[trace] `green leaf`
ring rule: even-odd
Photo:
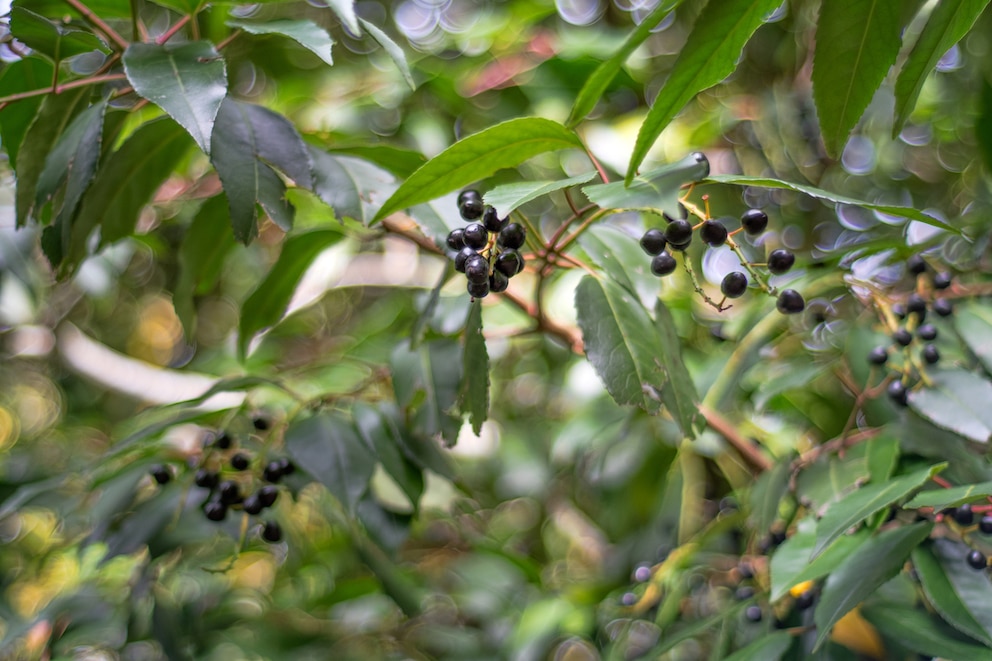
[[[592,202],[602,208],[640,209],[656,213],[663,211],[674,217],[678,217],[678,198],[681,187],[685,184],[701,180],[709,174],[709,163],[705,156],[699,152],[693,152],[677,162],[666,165],[637,176],[625,182],[617,182],[587,186],[581,190]]]
[[[894,138],[898,136],[912,112],[927,77],[933,70],[942,56],[968,33],[988,4],[990,0],[942,0],[934,5],[926,24],[903,65],[895,84],[895,116],[892,134]]]
[[[406,456],[405,445],[395,421],[378,409],[363,403],[355,403],[352,412],[354,423],[359,435],[365,442],[370,451],[374,454],[384,469],[395,481],[416,509],[424,489],[424,477],[422,471],[411,459]]]
[[[358,18],[359,21],[369,34],[386,52],[396,65],[407,84],[411,90],[416,90],[416,85],[404,52],[401,47],[382,30],[377,26],[362,18]]]
[[[489,403],[489,358],[483,333],[481,308],[481,300],[476,300],[471,304],[465,328],[465,339],[463,360],[464,372],[464,384],[462,390],[461,409],[468,412],[474,433],[478,435],[488,415]]]
[[[576,97],[566,123],[567,127],[574,127],[588,115],[602,98],[608,87],[629,57],[651,35],[653,31],[683,0],[668,0],[657,7],[637,26],[624,43],[610,58],[601,63],[586,80]]]
[[[779,509],[788,489],[791,472],[790,461],[782,459],[775,463],[772,469],[761,474],[751,488],[749,496],[749,519],[754,530],[767,531],[779,517]]]
[[[227,80],[225,62],[211,43],[203,41],[184,43],[171,43],[160,45],[152,43],[132,43],[123,54],[124,69],[130,83],[137,94],[160,107],[188,131],[203,152],[210,154],[212,135],[216,119],[227,92]]]
[[[978,116],[975,120],[975,137],[978,144],[978,150],[984,163],[986,176],[992,174],[992,86],[987,79],[982,79],[980,83],[979,108]]]
[[[963,342],[967,345],[968,349],[977,357],[988,374],[992,374],[992,313],[984,303],[972,302],[961,306],[955,311],[954,320],[954,326]]]
[[[355,0],[327,0],[327,4],[336,15],[344,26],[354,35],[360,35],[361,33],[355,11]]]
[[[19,6],[14,6],[10,11],[10,31],[13,36],[34,50],[51,58],[57,62],[73,56],[97,50],[104,52],[109,52],[107,45],[92,33],[51,21],[43,16]]]
[[[650,413],[657,413],[661,403],[661,392],[667,380],[660,357],[666,349],[661,343],[659,335],[647,312],[633,295],[613,282],[586,275],[577,287],[575,302],[579,326],[582,332],[586,356],[594,367],[614,400],[619,404],[636,404]]]
[[[678,335],[672,315],[660,297],[655,304],[655,324],[663,348],[670,348],[660,353],[660,358],[669,379],[661,391],[663,403],[688,438],[695,438],[697,425],[700,419],[699,406],[700,400],[692,378],[682,358],[682,351],[669,349],[683,345]]]
[[[952,637],[953,631],[941,626],[939,622],[921,610],[900,604],[885,603],[871,606],[861,611],[864,618],[877,629],[881,635],[919,654],[949,661],[989,661],[992,657],[992,650],[965,642]]]
[[[238,343],[239,355],[243,358],[246,354],[249,343],[257,332],[275,324],[282,318],[301,278],[315,258],[327,248],[343,237],[339,228],[313,230],[287,237],[279,257],[265,278],[247,299],[241,309]]]
[[[900,453],[899,439],[893,435],[885,434],[867,441],[867,464],[871,482],[876,484],[884,482],[890,478],[897,464]]]
[[[380,204],[380,200],[391,194],[397,186],[395,177],[388,172],[364,160],[347,156],[336,156],[312,146],[308,146],[313,165],[314,191],[323,202],[334,209],[335,216],[340,219],[349,218],[366,225]]]
[[[797,480],[797,497],[808,504],[818,515],[826,511],[827,507],[842,498],[869,479],[870,475],[865,455],[865,445],[859,444],[847,452],[842,459],[836,456],[821,456],[811,465],[799,473]]]
[[[960,235],[960,230],[914,208],[872,203],[825,191],[815,187],[793,183],[771,178],[734,175],[714,175],[707,178],[703,183],[716,183],[792,190],[803,193],[814,198],[838,204],[848,204],[879,212],[921,222]]]
[[[423,451],[418,453],[429,459],[431,451],[438,452],[434,440],[439,438],[449,447],[455,444],[462,422],[461,418],[451,414],[457,403],[462,374],[463,347],[456,341],[446,339],[426,342],[414,349],[402,342],[393,352],[390,360],[393,376],[393,386],[397,401],[407,419],[412,439],[416,439]]]
[[[974,442],[987,443],[992,437],[992,408],[988,405],[992,400],[992,382],[970,372],[954,369],[928,370],[932,386],[915,389],[909,393],[909,405],[912,410],[938,427],[946,429]]]
[[[822,3],[818,22],[812,74],[813,94],[825,147],[830,156],[836,158],[842,151],[850,133],[858,122],[897,56],[900,48],[901,10],[902,0],[835,0]]]
[[[639,131],[624,182],[631,184],[641,164],[658,137],[680,110],[698,93],[721,82],[735,70],[747,42],[768,15],[781,4],[775,0],[710,0],[700,14],[667,79]]]
[[[235,20],[226,21],[228,26],[239,28],[251,34],[258,35],[276,34],[290,38],[315,54],[328,65],[333,65],[332,52],[333,40],[325,29],[308,19],[296,20],[284,19],[262,22],[258,22]]]
[[[184,237],[178,255],[179,271],[173,293],[173,304],[184,329],[185,336],[190,340],[196,337],[196,316],[195,297],[209,292],[218,280],[223,268],[225,256],[237,245],[229,229],[230,223],[226,201],[222,195],[216,195],[205,202],[199,209]]]
[[[413,173],[386,202],[373,219],[373,223],[395,212],[433,199],[491,175],[501,169],[514,167],[535,156],[550,151],[582,147],[581,141],[572,131],[553,121],[540,118],[519,118],[504,122],[467,137],[450,146]]]
[[[869,537],[868,530],[862,530],[855,534],[843,536],[811,562],[810,557],[815,545],[817,523],[814,517],[808,517],[799,523],[797,532],[787,539],[773,554],[770,561],[771,590],[770,601],[776,601],[782,597],[794,586],[809,580],[815,580],[827,575],[854,553]]]
[[[298,467],[324,485],[353,516],[359,502],[366,491],[375,468],[375,459],[357,433],[354,427],[344,420],[332,414],[324,413],[290,424],[285,434],[286,449]]]
[[[42,103],[44,96],[24,98],[16,103],[11,103],[0,109],[0,142],[9,155],[9,164],[16,168],[18,151],[24,136]],[[0,75],[0,97],[43,88],[52,84],[53,66],[42,58],[28,57],[5,65]]]
[[[944,620],[959,631],[992,647],[992,586],[985,575],[977,573],[966,564],[966,557],[970,547],[947,540],[936,540],[930,547],[920,546],[913,549],[912,560],[927,599]]]
[[[598,223],[592,226],[579,237],[578,242],[594,264],[601,268],[611,279],[631,293],[637,295],[645,306],[657,299],[658,279],[650,271],[650,260],[645,258],[643,250],[636,239],[617,227]]]
[[[563,180],[551,181],[532,181],[518,182],[497,186],[489,190],[483,195],[483,199],[486,204],[495,207],[500,217],[506,217],[514,210],[527,203],[555,191],[586,183],[596,176],[595,170]]]
[[[369,536],[373,540],[380,546],[392,552],[397,551],[409,536],[410,527],[413,517],[409,514],[402,514],[391,511],[380,505],[370,493],[366,493],[364,497],[359,501],[356,512],[358,517]]]
[[[827,639],[835,623],[899,572],[913,548],[927,538],[933,527],[933,523],[921,522],[884,531],[861,545],[857,553],[850,556],[830,574],[825,583],[814,616],[818,631],[814,651]]]
[[[338,144],[332,144],[323,146],[329,153],[351,156],[370,162],[398,177],[403,178],[407,177],[427,162],[426,158],[419,152],[383,144],[343,146]]]
[[[946,462],[879,484],[871,484],[851,493],[836,503],[832,504],[820,521],[817,530],[817,540],[810,559],[814,559],[849,529],[880,510],[904,498],[927,483],[932,477],[947,466]]]
[[[760,637],[744,648],[724,658],[724,661],[778,661],[792,644],[794,637],[788,632],[783,631]]]
[[[950,507],[954,507],[982,499],[992,494],[992,481],[949,488],[939,488],[920,492],[904,505],[905,508],[916,509],[923,507],[931,507],[938,510]]]

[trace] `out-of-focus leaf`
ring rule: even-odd
[[[363,18],[359,18],[358,20],[368,33],[386,52],[396,65],[410,89],[416,89],[416,85],[404,52],[400,46],[381,29]]]
[[[97,50],[109,52],[107,45],[93,33],[76,28],[70,27],[51,21],[45,17],[21,6],[13,6],[10,11],[10,30],[14,37],[34,50],[44,54],[57,62],[73,56]]]
[[[979,114],[975,121],[975,126],[974,130],[979,152],[985,165],[986,176],[992,174],[992,85],[986,78],[980,82],[979,109]]]
[[[884,434],[867,441],[867,464],[871,482],[876,484],[884,482],[889,479],[896,467],[900,453],[899,439],[889,434]]]
[[[826,580],[814,617],[818,631],[814,650],[820,647],[830,634],[833,625],[847,613],[899,572],[913,548],[927,538],[933,527],[932,523],[923,522],[915,524],[902,526],[881,533],[862,544],[856,554],[852,554],[833,571]]]
[[[191,14],[199,10],[208,0],[150,0],[156,4],[166,8],[171,9],[183,15]]]
[[[413,517],[408,514],[401,514],[387,510],[374,499],[368,492],[358,503],[356,512],[366,531],[377,544],[391,552],[395,552],[409,536],[410,527]]]
[[[145,546],[149,541],[166,527],[174,516],[179,505],[182,488],[177,482],[163,487],[156,497],[145,501],[123,519],[118,530],[109,535],[106,541],[108,546],[105,561],[120,555],[131,554]]]
[[[328,229],[317,229],[288,237],[284,242],[280,256],[265,278],[247,299],[242,307],[239,327],[238,350],[242,359],[246,354],[249,343],[257,332],[278,322],[283,316],[300,279],[313,261],[319,254],[342,238],[340,229],[333,227]]]
[[[465,328],[465,339],[463,360],[464,378],[461,401],[461,408],[468,413],[473,430],[478,435],[488,415],[489,401],[489,358],[482,327],[481,300],[477,300],[471,305]]]
[[[851,493],[836,503],[832,504],[820,521],[817,528],[817,540],[812,553],[811,559],[819,555],[836,539],[849,529],[880,510],[904,498],[921,487],[936,474],[948,466],[943,463],[879,484],[871,484]]]
[[[955,329],[970,351],[977,357],[988,374],[992,374],[992,312],[984,302],[973,302],[959,306],[953,317]]]
[[[924,507],[931,507],[938,510],[950,507],[955,507],[967,503],[974,502],[992,494],[992,482],[983,482],[983,483],[967,485],[957,487],[933,489],[919,493],[903,506],[912,509]]]
[[[354,424],[360,436],[379,461],[384,469],[393,479],[410,500],[411,504],[416,509],[424,489],[424,478],[421,469],[408,457],[404,441],[389,412],[384,412],[379,409],[362,403],[354,405],[353,414]]]
[[[952,631],[921,610],[898,604],[885,603],[865,608],[862,612],[864,616],[878,631],[882,635],[919,654],[948,661],[989,661],[992,657],[992,652],[989,648],[975,645],[954,638]]]
[[[865,445],[859,444],[846,453],[843,459],[835,456],[822,456],[814,463],[806,467],[799,475],[797,481],[797,497],[808,504],[817,515],[822,515],[831,504],[841,499],[870,477],[869,471],[865,455]]]
[[[789,633],[783,631],[760,637],[749,645],[729,656],[725,657],[724,661],[778,661],[792,644],[794,637]]]
[[[462,360],[463,348],[459,343],[451,340],[434,340],[422,344],[414,350],[404,343],[396,347],[391,358],[393,384],[397,401],[403,410],[414,439],[423,444],[423,452],[437,452],[436,446],[425,445],[439,438],[449,447],[456,442],[462,419],[451,414],[457,403],[462,374]],[[450,478],[450,471],[442,475]]]
[[[889,69],[896,59],[901,45],[900,33],[902,26],[900,11],[902,0],[835,0],[822,4],[818,21],[812,74],[813,92],[823,139],[828,154],[836,158],[841,152],[848,138]]]
[[[932,546],[917,546],[912,553],[912,560],[927,598],[943,619],[959,631],[992,647],[992,586],[986,576],[977,573],[966,564],[966,556],[970,549],[966,546],[949,540],[936,540]]]
[[[665,350],[659,356],[669,379],[661,391],[662,401],[669,412],[678,423],[686,437],[695,438],[697,425],[700,419],[699,406],[700,400],[691,375],[684,362],[680,351]],[[673,317],[660,297],[655,304],[655,324],[663,347],[681,346],[681,340],[678,335]]]
[[[253,35],[262,35],[277,34],[290,38],[315,54],[328,65],[333,65],[332,52],[333,40],[325,29],[308,19],[295,20],[289,19],[279,19],[271,21],[259,22],[236,20],[227,20],[227,25],[238,28]]]
[[[427,162],[426,158],[419,152],[383,144],[361,145],[348,145],[331,144],[329,145],[322,145],[329,153],[355,157],[372,163],[386,171],[402,179],[407,177]]]
[[[717,183],[793,190],[818,199],[839,204],[848,204],[883,213],[921,222],[960,235],[960,230],[914,208],[873,203],[825,191],[815,187],[788,182],[772,178],[735,175],[714,175],[707,177],[704,183]]]
[[[210,42],[203,41],[158,45],[151,43],[132,43],[125,52],[122,59],[128,80],[139,95],[160,107],[188,131],[202,151],[210,154],[211,138],[217,116],[227,92],[227,81],[225,61]]]
[[[227,253],[235,247],[236,243],[230,230],[229,213],[225,197],[218,194],[206,201],[198,211],[185,235],[178,257],[179,273],[173,292],[173,303],[177,314],[182,323],[186,337],[190,340],[195,337],[196,321],[195,297],[209,292],[220,276]]]
[[[892,134],[894,138],[899,135],[912,112],[927,77],[944,54],[968,33],[990,0],[943,0],[934,5],[926,24],[912,48],[901,69],[895,84],[895,116]]]
[[[744,47],[752,35],[768,16],[781,3],[774,0],[710,0],[697,19],[664,85],[658,94],[639,131],[625,178],[627,185],[632,183],[639,167],[658,137],[680,110],[698,93],[721,82],[736,69]]]
[[[373,223],[399,210],[432,200],[454,190],[491,175],[500,169],[514,167],[535,156],[545,152],[571,148],[581,148],[582,144],[574,132],[553,121],[541,118],[519,118],[507,121],[462,139],[440,153],[411,175],[384,204],[373,219]]]
[[[527,203],[555,191],[586,183],[596,176],[596,172],[592,171],[573,177],[556,181],[532,181],[518,182],[496,186],[485,193],[482,198],[486,204],[495,207],[500,217],[506,217],[514,210]]]
[[[709,175],[709,161],[701,152],[693,152],[677,162],[668,164],[639,175],[625,182],[616,182],[605,184],[597,184],[584,187],[582,191],[593,203],[603,208],[639,209],[656,213],[663,211],[674,217],[678,217],[678,199],[680,190],[683,184],[699,181]]]
[[[389,196],[396,188],[395,178],[388,172],[362,159],[330,154],[310,145],[309,150],[313,165],[314,191],[322,201],[334,209],[335,215],[339,219],[350,218],[367,225],[382,200]]]
[[[43,96],[27,98],[0,108],[0,142],[8,154],[10,166],[16,167],[18,150],[27,130],[41,105]],[[0,97],[43,88],[52,82],[53,66],[44,59],[37,57],[28,57],[6,64],[0,74]]]
[[[843,562],[869,538],[868,530],[863,530],[851,535],[843,536],[811,562],[810,557],[816,542],[816,520],[812,517],[808,517],[799,523],[797,531],[775,550],[769,563],[771,582],[770,601],[776,601],[782,597],[794,586],[806,581],[815,580],[827,575]]]
[[[354,515],[357,505],[366,491],[375,468],[375,458],[363,442],[352,425],[333,414],[323,413],[306,419],[293,422],[285,432],[286,449],[298,467],[320,482]]]
[[[361,34],[355,10],[355,0],[328,0],[327,4],[337,16],[342,23],[353,35],[357,36]]]
[[[986,444],[992,437],[992,407],[988,406],[992,399],[992,382],[970,372],[954,369],[928,370],[932,386],[913,390],[909,394],[909,405],[912,410],[935,425],[953,432],[967,439]]]
[[[599,266],[611,279],[631,293],[637,295],[645,306],[657,299],[658,281],[657,277],[650,273],[650,261],[645,255],[637,240],[622,230],[611,225],[595,224],[580,235],[578,242],[595,265]]]
[[[762,531],[767,531],[778,518],[780,504],[787,491],[790,474],[790,462],[781,458],[771,470],[762,473],[752,486],[749,498],[750,509],[749,518],[754,529]]]

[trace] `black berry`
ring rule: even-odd
[[[676,269],[677,263],[674,257],[667,252],[663,252],[653,258],[651,262],[651,272],[657,276],[664,276],[672,273]]]
[[[920,295],[913,293],[908,298],[906,302],[906,307],[908,312],[918,314],[921,321],[926,311],[926,303]]]
[[[952,275],[947,272],[941,272],[933,275],[933,284],[934,288],[940,290],[948,288],[952,281]]]
[[[751,605],[746,608],[745,612],[745,616],[748,621],[756,623],[761,621],[762,617],[762,611],[759,605]]]
[[[251,494],[243,501],[243,510],[247,513],[253,515],[260,513],[263,508],[263,504],[257,494]]]
[[[250,460],[248,456],[242,453],[237,453],[231,457],[230,464],[233,469],[240,471],[247,469],[250,464]]]
[[[478,219],[482,216],[484,209],[484,205],[481,197],[468,197],[459,204],[459,211],[462,218],[469,221]]]
[[[712,220],[706,220],[702,225],[700,229],[700,236],[703,241],[710,246],[717,247],[722,245],[727,241],[728,232],[726,228],[722,223]]]
[[[500,233],[498,239],[498,244],[502,247],[515,250],[519,249],[524,245],[526,237],[526,232],[524,227],[516,223],[509,223]]]
[[[262,538],[266,541],[272,543],[278,543],[282,538],[282,533],[280,525],[272,520],[265,523],[262,532]]]
[[[665,231],[665,238],[672,247],[678,249],[677,246],[686,246],[691,242],[692,232],[692,225],[686,220],[679,219],[671,222],[667,227]]]
[[[210,489],[216,487],[219,481],[219,477],[217,473],[206,469],[198,469],[194,477],[194,482],[197,486]]]
[[[472,223],[463,229],[463,234],[465,245],[476,250],[484,249],[488,242],[489,237],[488,232],[482,224],[478,223]]]
[[[815,592],[812,590],[807,590],[800,594],[795,600],[795,605],[798,610],[806,610],[812,606],[815,600]]]
[[[735,599],[739,601],[744,601],[750,599],[754,596],[755,592],[752,586],[739,586],[735,592]]]
[[[267,431],[270,427],[270,422],[268,418],[264,416],[255,416],[252,421],[254,428],[259,431]]]
[[[263,479],[269,482],[275,483],[280,481],[283,475],[279,461],[269,461],[263,469]]]
[[[487,260],[482,255],[476,254],[467,258],[465,264],[465,274],[469,282],[479,283],[487,281],[489,277],[489,265]]]
[[[707,157],[701,152],[693,152],[692,155],[697,164],[704,165],[705,167],[705,171],[701,178],[708,177],[710,172],[710,165]],[[679,207],[682,207],[681,202]]]
[[[221,503],[227,505],[240,503],[242,499],[240,493],[240,489],[237,483],[233,481],[228,480],[220,483],[219,488],[219,494]]]
[[[224,450],[229,449],[233,444],[233,440],[231,436],[225,432],[218,436],[214,442],[214,446],[219,449]]]
[[[260,488],[256,494],[263,507],[271,507],[275,502],[278,496],[278,490],[275,486],[267,485]]]
[[[204,505],[204,513],[207,518],[212,521],[221,521],[225,518],[227,511],[227,506],[220,502],[211,500]]]
[[[478,190],[472,189],[467,189],[460,192],[457,199],[457,204],[459,207],[463,204],[468,200],[477,200],[481,201],[481,195]]]
[[[893,332],[892,337],[893,341],[902,346],[908,346],[912,341],[912,335],[906,328],[900,328]]]
[[[973,524],[974,520],[974,514],[970,504],[965,503],[957,508],[954,515],[954,519],[959,525],[966,526]]]
[[[655,256],[661,253],[665,248],[667,244],[665,234],[662,230],[655,228],[651,228],[646,231],[640,240],[640,244],[642,248],[648,255]]]
[[[913,255],[907,259],[906,266],[907,270],[910,274],[917,275],[925,272],[927,266],[925,261],[922,256],[917,254],[918,255]]]
[[[462,228],[457,228],[449,233],[446,239],[446,244],[452,251],[458,251],[465,247],[464,238],[464,232]]]
[[[897,303],[892,306],[892,313],[901,320],[906,318],[907,312],[905,305],[901,303]]]
[[[868,362],[873,365],[882,365],[886,363],[888,358],[888,354],[885,347],[879,346],[871,350],[868,355]]]
[[[982,534],[988,535],[992,535],[992,515],[986,514],[980,519],[979,524],[979,529]]]
[[[457,253],[454,259],[455,270],[464,273],[466,261],[471,257],[477,255],[476,251],[469,247],[466,247]]]
[[[887,394],[893,402],[900,406],[906,406],[908,402],[908,394],[905,385],[899,380],[893,380],[887,388]]]
[[[743,295],[746,291],[748,282],[746,276],[743,272],[736,271],[726,274],[721,283],[721,291],[727,298],[737,298]]]
[[[505,291],[508,287],[508,277],[501,272],[495,270],[489,277],[489,289],[491,292],[498,293]]]
[[[754,573],[753,568],[749,562],[745,561],[741,561],[738,565],[738,571],[741,578],[746,580],[754,577]]]
[[[468,282],[467,289],[468,293],[474,298],[483,298],[488,295],[490,289],[488,279],[484,282],[479,283],[473,282]]]
[[[947,299],[938,299],[932,302],[931,308],[936,314],[942,317],[950,316],[953,312],[953,305],[951,301]]]
[[[776,306],[778,310],[784,314],[796,314],[802,312],[805,307],[805,302],[801,294],[792,289],[786,289],[781,292],[777,300]]]
[[[170,470],[165,466],[160,464],[154,466],[150,469],[150,473],[156,482],[161,485],[165,485],[170,481],[172,476]]]
[[[789,271],[795,262],[795,258],[794,254],[787,250],[783,249],[776,249],[770,253],[767,262],[767,266],[769,271],[774,274],[783,274]]]
[[[504,250],[497,258],[494,265],[495,269],[510,278],[523,270],[524,264],[524,260],[516,250]]]
[[[289,459],[284,457],[278,460],[281,471],[283,475],[290,475],[294,473],[296,469],[295,464]]]
[[[922,339],[928,341],[936,339],[938,332],[936,328],[933,324],[924,324],[917,329],[917,336]]]
[[[486,206],[482,218],[482,223],[487,230],[492,233],[497,233],[507,224],[507,219],[500,219],[495,208],[491,206]]]
[[[970,567],[977,570],[984,570],[987,566],[987,558],[980,550],[972,550],[967,557],[967,562]]]
[[[768,217],[766,213],[759,209],[748,209],[741,217],[741,223],[747,234],[754,235],[760,234],[766,229],[768,222]]]

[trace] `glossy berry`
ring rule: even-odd
[[[498,239],[498,244],[502,247],[515,250],[519,249],[524,245],[526,237],[526,232],[524,227],[516,223],[509,223],[500,233]]]
[[[265,523],[262,532],[262,538],[266,541],[272,543],[278,543],[282,538],[282,533],[280,525],[272,520]]]
[[[464,230],[461,228],[457,228],[449,233],[446,239],[446,244],[452,251],[459,251],[465,247],[464,238]]]
[[[901,328],[893,332],[892,337],[894,342],[904,347],[909,345],[912,341],[912,335],[908,330]]]
[[[212,489],[217,486],[219,479],[218,473],[201,468],[195,473],[194,482],[198,487]]]
[[[278,460],[281,471],[283,475],[290,475],[294,473],[296,469],[295,464],[289,459],[284,457]]]
[[[776,306],[779,311],[784,314],[796,314],[802,312],[805,307],[805,302],[801,294],[792,289],[786,289],[781,292],[777,300]]]
[[[225,432],[218,436],[214,442],[214,446],[219,449],[224,450],[231,448],[233,444],[233,440],[231,436]]]
[[[700,152],[693,152],[691,155],[697,164],[704,166],[704,171],[701,178],[709,177],[710,172],[710,165],[708,159],[704,153]],[[680,207],[684,208],[680,203]]]
[[[468,197],[459,204],[459,211],[462,218],[469,221],[479,219],[483,214],[484,208],[484,204],[481,197]]]
[[[495,270],[500,272],[510,278],[523,270],[524,264],[524,260],[516,250],[505,250],[499,254],[494,265]]]
[[[979,524],[979,529],[982,534],[988,535],[992,535],[992,515],[986,514],[980,519]]]
[[[940,353],[936,346],[932,344],[926,344],[921,353],[923,360],[928,364],[933,365],[940,361]]]
[[[488,232],[482,224],[478,223],[473,223],[464,228],[463,234],[465,245],[472,249],[479,250],[485,248],[488,242],[489,236]]]
[[[483,298],[488,295],[490,289],[488,280],[479,283],[473,282],[468,282],[467,286],[467,290],[470,296],[474,298]]]
[[[924,324],[917,329],[917,336],[924,340],[931,341],[937,338],[938,332],[935,326],[931,324]]]
[[[508,287],[508,277],[501,272],[495,270],[489,277],[488,284],[491,292],[498,293],[505,291]]]
[[[813,604],[815,600],[815,592],[812,590],[807,590],[800,594],[795,600],[795,606],[800,611],[809,609]]]
[[[745,616],[748,621],[756,623],[762,621],[762,612],[761,607],[755,604],[747,607],[745,611]]]
[[[160,464],[154,466],[150,469],[150,473],[156,482],[160,485],[165,485],[170,481],[172,476],[170,470],[165,466]]]
[[[507,218],[500,219],[495,208],[491,206],[486,206],[482,218],[482,223],[487,230],[492,233],[498,233],[507,223]]]
[[[651,228],[646,231],[640,241],[641,248],[649,255],[656,256],[666,249],[667,242],[664,231],[656,228]]]
[[[953,305],[951,301],[947,299],[938,299],[932,302],[931,308],[936,314],[942,317],[950,316],[953,312]]]
[[[220,483],[218,489],[221,503],[227,505],[239,503],[242,499],[240,493],[240,489],[237,483],[233,481],[228,480]]]
[[[267,431],[270,427],[270,422],[268,418],[264,416],[255,416],[252,421],[254,428],[258,431]]]
[[[921,255],[916,254],[907,259],[906,264],[907,271],[911,274],[916,275],[924,273],[927,266],[925,261]]]
[[[247,514],[255,515],[261,512],[263,508],[263,504],[257,494],[251,494],[243,501],[243,509]]]
[[[269,482],[276,483],[280,481],[283,475],[279,461],[269,461],[263,469],[263,479]]]
[[[977,570],[984,570],[987,566],[987,558],[980,550],[972,550],[967,557],[967,562],[970,567]]]
[[[669,252],[663,252],[652,259],[650,268],[653,274],[660,277],[671,274],[676,269],[677,263],[674,257]]]
[[[476,254],[467,258],[465,264],[465,274],[469,282],[479,283],[487,281],[489,277],[489,265],[487,260],[482,255]]]
[[[481,195],[478,190],[472,189],[467,189],[460,192],[457,199],[457,205],[460,206],[466,201],[470,199],[477,200],[481,200]]]
[[[956,508],[954,515],[954,519],[959,525],[966,526],[973,524],[974,520],[974,514],[970,504],[966,503]]]
[[[227,506],[220,502],[211,500],[205,504],[203,510],[206,517],[212,521],[221,521],[225,518],[227,511]]]
[[[686,220],[679,219],[672,222],[668,225],[665,231],[665,238],[672,247],[678,249],[677,246],[687,246],[691,241],[693,228],[691,224]]]
[[[885,347],[879,346],[871,350],[868,355],[868,362],[873,365],[882,365],[886,363],[888,358],[888,354]]]
[[[700,236],[703,241],[710,246],[717,247],[722,245],[727,241],[728,232],[726,228],[722,223],[712,220],[704,221],[700,229]]]
[[[469,258],[478,254],[476,251],[469,247],[466,247],[457,253],[454,259],[454,263],[456,271],[463,273],[465,272],[465,264]]]
[[[233,469],[240,471],[247,469],[250,464],[250,460],[248,456],[242,453],[237,453],[231,457],[230,464]]]
[[[952,275],[947,272],[941,272],[933,275],[933,288],[940,290],[945,289],[949,287],[952,281]]]
[[[748,209],[741,217],[741,223],[746,233],[752,235],[756,235],[761,233],[767,228],[768,222],[768,217],[766,213],[759,209]]]
[[[265,485],[258,490],[257,494],[256,494],[263,507],[271,507],[275,502],[278,496],[278,490],[276,487],[269,485]]]
[[[887,388],[887,393],[890,399],[899,406],[906,406],[908,402],[908,394],[905,385],[899,380],[893,380]]]
[[[909,313],[917,314],[921,320],[926,312],[926,303],[920,295],[913,293],[908,298],[906,302],[906,308]]]
[[[795,262],[795,258],[794,254],[787,250],[783,249],[776,249],[768,255],[767,266],[769,271],[774,274],[783,274],[789,271]]]
[[[736,271],[726,274],[721,283],[721,291],[727,298],[737,298],[743,295],[746,291],[748,282],[746,276],[743,272]]]

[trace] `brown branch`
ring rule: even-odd
[[[91,10],[79,0],[64,0],[66,3],[75,9],[88,21],[100,30],[122,50],[125,50],[130,43],[125,39]]]
[[[108,74],[90,77],[71,81],[55,87],[56,88],[49,87],[12,94],[5,97],[0,97],[0,107],[12,102],[53,93],[58,94],[70,89],[106,82],[121,80],[126,80],[126,75],[121,73],[119,74]]]
[[[156,39],[156,44],[161,45],[165,44],[173,36],[180,30],[191,20],[192,16],[191,14],[187,14],[173,25],[164,33]]]
[[[718,413],[703,405],[699,405],[698,409],[710,427],[719,434],[753,467],[762,472],[769,470],[774,464],[751,444],[749,440],[743,437],[731,423]]]

